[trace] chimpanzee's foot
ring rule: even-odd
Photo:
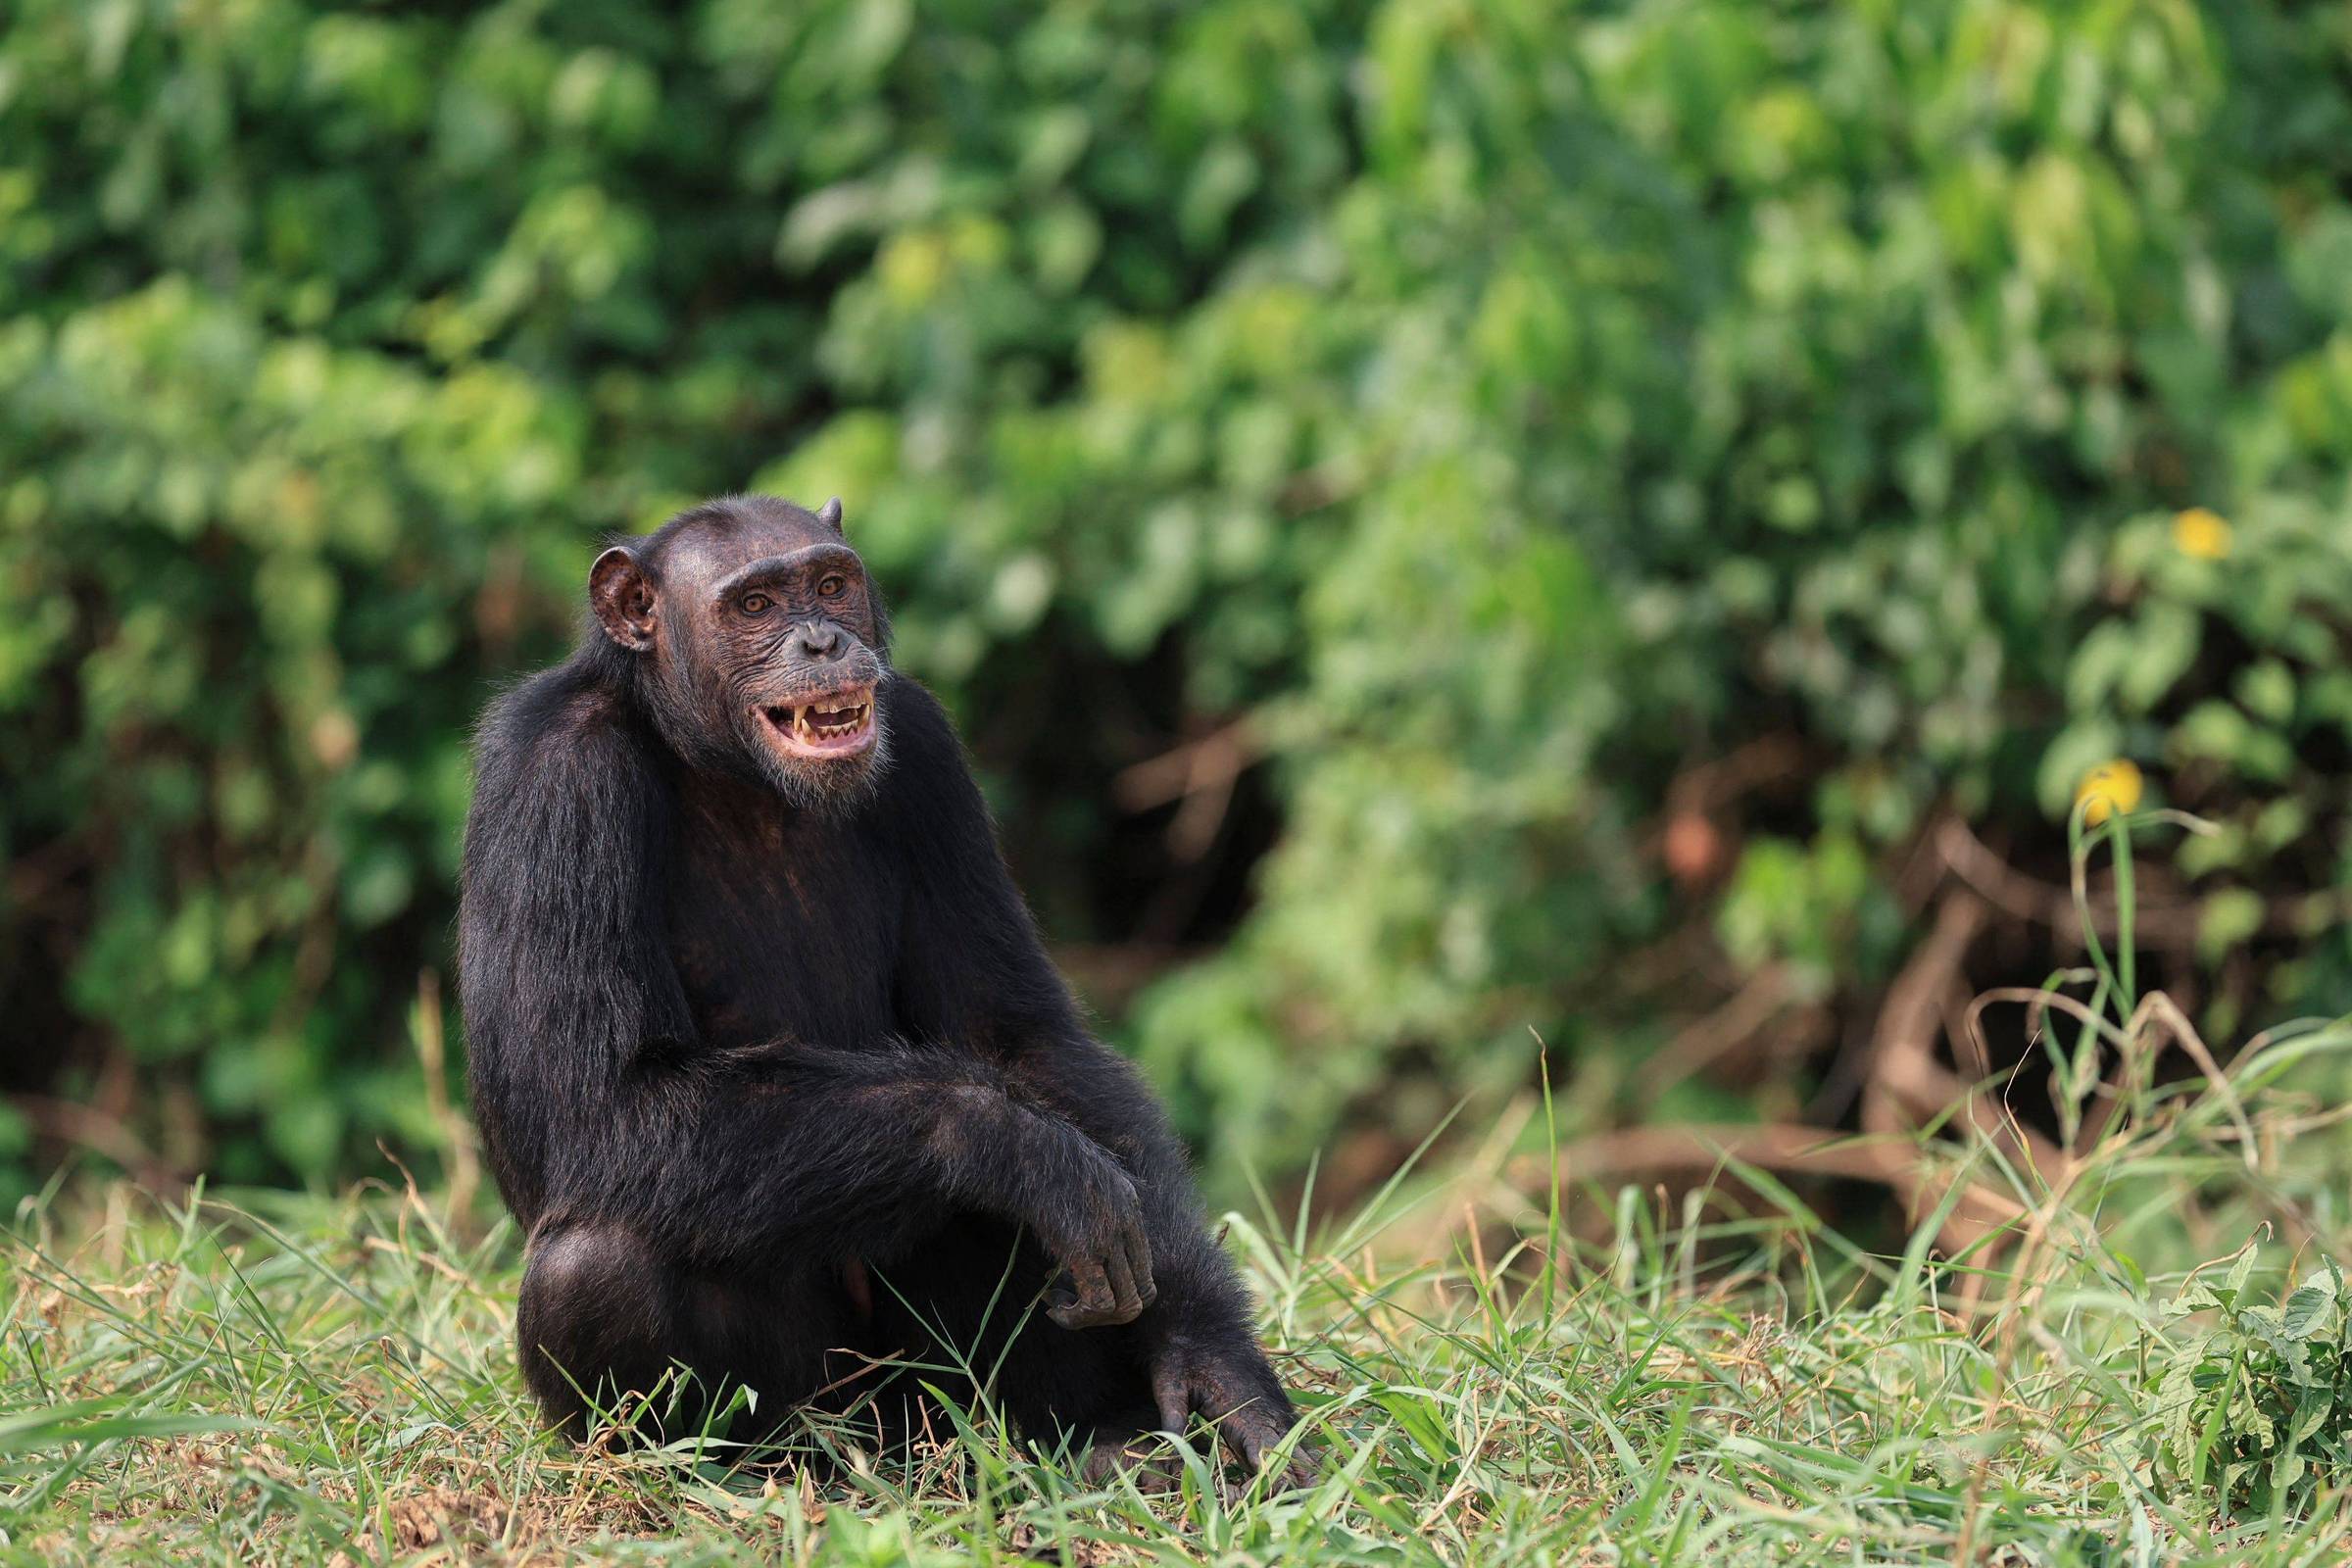
[[[1139,1491],[1151,1495],[1175,1491],[1181,1485],[1182,1467],[1176,1451],[1164,1432],[1132,1430],[1101,1432],[1086,1450],[1081,1466],[1081,1476],[1090,1486],[1107,1485],[1123,1475],[1132,1475]]]
[[[1255,1475],[1270,1469],[1278,1447],[1296,1427],[1298,1418],[1260,1348],[1250,1339],[1212,1336],[1199,1342],[1172,1336],[1153,1350],[1152,1381],[1161,1430],[1185,1433],[1197,1416],[1214,1428],[1217,1442],[1247,1472]],[[1272,1479],[1277,1488],[1305,1488],[1314,1484],[1318,1468],[1313,1452],[1301,1444],[1293,1446],[1288,1461]]]

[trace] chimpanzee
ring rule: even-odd
[[[704,1391],[752,1389],[764,1437],[791,1406],[881,1412],[885,1437],[923,1417],[915,1396],[871,1396],[896,1362],[966,1397],[984,1384],[1024,1432],[1093,1441],[1098,1461],[1145,1432],[1203,1416],[1253,1469],[1295,1423],[1292,1405],[1251,1334],[1244,1290],[1202,1222],[1181,1147],[1138,1072],[1090,1035],[1001,858],[985,805],[939,703],[888,663],[888,618],[831,502],[815,514],[773,497],[735,496],[705,503],[596,560],[587,586],[592,614],[571,657],[497,698],[481,722],[464,865],[460,966],[474,1102],[498,1185],[528,1239],[516,1325],[523,1377],[554,1424],[581,1434],[589,1398],[651,1390],[675,1363]]]

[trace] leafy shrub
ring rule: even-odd
[[[1022,871],[1058,936],[1206,955],[1146,988],[1121,1025],[1212,1149],[1291,1168],[1345,1126],[1409,1142],[1457,1100],[1525,1082],[1538,1038],[1603,1077],[1748,973],[1783,963],[1833,1012],[1864,1006],[1911,937],[1900,867],[1947,810],[2032,872],[2064,863],[2060,822],[2082,771],[2114,758],[2223,827],[2171,868],[2198,926],[2216,1025],[2343,1004],[2352,569],[2341,548],[2352,427],[2352,117],[2343,16],[2308,8],[1953,0],[1898,6],[1286,0],[1134,8],[618,0],[353,12],[293,0],[208,6],[24,0],[0,35],[0,1004],[30,1046],[0,1070],[14,1090],[62,1090],[172,1161],[246,1177],[323,1174],[380,1138],[431,1140],[401,1022],[419,969],[443,967],[466,722],[492,681],[552,654],[568,631],[594,535],[744,483],[849,499],[853,533],[902,606],[902,662],[947,694],[973,738]],[[1250,772],[1130,813],[1107,785],[1119,770],[1214,735]],[[1776,782],[1700,799],[1670,867],[1658,819],[1708,766],[1766,740],[1792,748]]]
[[[2163,1371],[2158,1394],[2167,1414],[2160,1449],[2163,1475],[2174,1484],[2196,1492],[2210,1486],[2223,1505],[2264,1513],[2306,1506],[2322,1477],[2342,1474],[2352,1465],[2352,1303],[2339,1267],[2328,1257],[2277,1306],[2255,1303],[2248,1289],[2256,1251],[2249,1246],[2219,1285],[2193,1278],[2165,1307],[2168,1317],[2211,1314],[2211,1324],[2179,1340]]]

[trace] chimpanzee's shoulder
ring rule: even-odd
[[[911,678],[894,671],[882,699],[887,761],[876,803],[888,814],[915,826],[936,815],[957,818],[978,796],[963,743],[939,698]]]
[[[894,753],[900,740],[927,749],[943,747],[960,751],[960,742],[942,702],[918,681],[895,670],[888,676],[883,700]]]
[[[552,787],[570,795],[583,788],[606,789],[616,776],[644,774],[649,762],[642,726],[623,698],[576,659],[541,671],[503,691],[487,705],[474,735],[476,813],[521,791],[540,793]]]

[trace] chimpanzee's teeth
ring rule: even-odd
[[[861,733],[868,724],[872,704],[868,701],[838,707],[827,707],[816,703],[795,706],[780,706],[769,710],[771,718],[803,743],[850,738]],[[840,716],[840,722],[818,722],[819,713]]]

